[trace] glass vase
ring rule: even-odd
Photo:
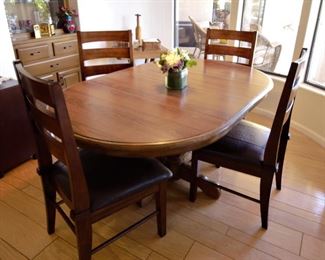
[[[167,72],[167,74],[165,80],[165,84],[168,89],[179,90],[181,90],[187,87],[188,83],[188,69],[186,68],[181,71],[177,72]]]
[[[74,22],[72,16],[66,16],[66,20],[64,24],[63,30],[65,31],[63,32],[70,33],[74,33],[76,29],[75,23]]]

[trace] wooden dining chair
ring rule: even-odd
[[[256,43],[257,31],[238,31],[232,30],[214,29],[208,28],[206,38],[204,59],[208,59],[211,54],[214,58],[216,56],[226,58],[224,57],[230,56],[237,57],[237,63],[244,64],[248,66],[252,66],[254,56],[254,52]]]
[[[126,30],[122,31],[99,31],[85,32],[78,31],[77,34],[79,50],[79,55],[82,79],[82,80],[86,80],[87,77],[97,75],[110,73],[116,71],[130,67],[132,67],[134,61],[133,57],[132,34],[132,30]]]
[[[27,110],[33,126],[33,130],[37,146],[38,172],[41,177],[45,201],[47,220],[47,230],[50,235],[55,232],[55,220],[56,208],[76,236],[79,259],[91,259],[91,255],[146,221],[156,215],[157,219],[158,234],[163,237],[166,233],[166,182],[172,175],[169,169],[156,160],[147,158],[122,158],[112,157],[102,153],[78,148],[74,136],[61,86],[54,82],[49,82],[35,78],[25,71],[20,62],[16,62],[15,67],[17,75],[24,94]],[[146,216],[96,247],[92,248],[92,224],[131,204],[135,203],[151,194],[155,194],[156,204],[155,210]],[[60,205],[64,203],[70,209],[68,214]],[[57,192],[62,199],[57,201]],[[58,161],[53,160],[54,156]]]
[[[306,60],[306,49],[302,49],[300,58],[292,63],[280,99],[271,129],[244,119],[225,136],[218,141],[208,146],[193,152],[192,157],[192,177],[190,189],[190,200],[195,202],[197,195],[197,187],[201,177],[198,174],[198,160],[214,164],[219,167],[224,167],[260,178],[260,199],[253,198],[218,184],[215,186],[219,188],[251,200],[260,204],[260,210],[262,223],[262,227],[267,229],[268,225],[268,213],[270,194],[274,173],[276,177],[276,186],[279,191],[281,188],[281,183],[284,159],[289,133],[290,121],[297,91],[300,83],[303,78],[303,70]]]

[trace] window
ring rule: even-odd
[[[188,47],[195,47],[200,49],[198,57],[203,59],[204,46],[204,42],[196,45],[196,40],[193,34],[193,30],[187,17],[190,16],[197,20],[199,25],[204,29],[209,26],[216,26],[223,29],[244,30],[257,30],[259,34],[257,41],[253,66],[263,71],[282,76],[286,76],[289,70],[289,67],[293,59],[297,58],[302,47],[308,48],[309,54],[308,66],[305,78],[305,82],[325,90],[325,75],[324,71],[325,63],[325,0],[245,0],[241,1],[221,0],[175,0],[175,9],[176,25],[186,24],[187,27],[183,26],[176,27],[175,46]],[[185,37],[181,38],[181,34],[192,38],[190,44],[184,43]]]
[[[191,17],[197,24],[203,28],[207,28],[212,18],[213,0],[202,0],[198,1],[188,0],[179,0],[175,2],[175,16],[176,20],[175,27],[175,46],[186,47],[194,47],[199,45],[201,43],[197,43],[196,35],[194,35],[193,27],[189,17]]]
[[[230,16],[231,4],[231,0],[214,0],[213,4],[212,21],[212,25],[222,29],[229,29],[230,27]]]
[[[257,30],[259,34],[256,47],[254,66],[255,67],[264,71],[283,75],[287,75],[293,56],[300,18],[303,1],[301,0],[288,0],[284,1],[280,0],[274,0],[270,1],[266,0],[245,0],[244,5],[242,23],[242,30]],[[291,15],[287,15],[289,11]]]
[[[319,10],[318,19],[312,45],[307,76],[307,82],[313,85],[318,86],[325,89],[325,75],[324,71],[325,65],[325,12],[325,6],[322,0],[321,5]]]

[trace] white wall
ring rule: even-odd
[[[133,34],[133,38],[135,38],[136,19],[135,14],[138,13],[142,15],[140,18],[140,25],[142,29],[142,38],[159,38],[164,46],[169,48],[173,47],[173,29],[174,31],[173,20],[174,15],[173,8],[173,0],[91,0],[93,1],[78,0],[78,6],[81,31],[108,30],[115,30],[132,29]]]
[[[309,86],[303,83],[302,86],[298,91],[298,92],[293,113],[291,125],[324,147],[325,147],[325,118],[324,114],[325,108],[325,92]],[[273,77],[274,87],[270,94],[262,101],[254,111],[259,113],[268,117],[273,117],[275,113],[284,84],[284,78]]]
[[[0,55],[0,75],[2,76],[16,78],[16,77],[13,66],[13,61],[15,58],[9,31],[5,13],[4,1],[2,0],[0,2],[0,30],[1,34]]]
[[[207,27],[209,24],[208,22],[212,20],[213,2],[213,0],[197,0],[193,1],[185,0],[178,0],[177,2],[178,6],[179,14],[178,12],[179,17],[177,17],[177,21],[189,21],[188,15],[189,16],[191,16],[195,21],[199,22],[203,22],[203,21],[207,22]]]

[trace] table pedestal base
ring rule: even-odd
[[[178,179],[180,178],[189,182],[190,184],[195,175],[191,174],[192,170],[190,161],[191,159],[191,152],[183,154],[174,156],[163,157],[159,159],[174,173],[174,179]],[[213,181],[208,179],[208,177],[202,175],[197,177],[197,184],[200,189],[207,195],[215,199],[218,199],[220,195],[220,189],[217,183],[213,182]]]

